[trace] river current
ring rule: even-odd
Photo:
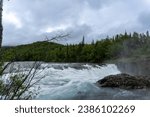
[[[117,74],[121,73],[115,64],[110,64],[102,65],[94,64],[74,63],[42,63],[40,67],[37,71],[37,74],[35,78],[36,79],[39,77],[43,77],[41,81],[36,84],[33,89],[38,87],[38,94],[35,98],[35,99],[46,100],[97,100],[114,99],[112,100],[121,99],[150,99],[150,91],[145,89],[132,90],[128,90],[113,88],[101,88],[96,85],[96,82],[101,79],[105,77],[105,76]],[[24,70],[30,69],[31,63],[26,62],[28,63],[15,63],[15,68],[13,69],[18,69],[18,66]],[[10,73],[9,75],[6,71],[6,75],[2,77],[9,77]]]

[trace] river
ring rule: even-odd
[[[101,65],[96,64],[76,63],[41,63],[41,67],[37,70],[37,74],[35,78],[36,80],[39,76],[44,78],[34,86],[33,90],[38,88],[38,95],[33,99],[38,100],[89,100],[93,100],[118,99],[150,99],[150,91],[146,89],[131,90],[127,90],[114,88],[102,88],[98,87],[95,83],[106,76],[121,73],[120,71],[115,64],[111,64]],[[22,63],[15,63],[14,68],[15,69],[19,68],[20,69],[26,70],[30,68],[33,63],[29,62],[30,63],[26,62]],[[9,77],[9,75],[11,75],[6,72],[5,76],[2,77]]]

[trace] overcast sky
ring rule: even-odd
[[[130,32],[136,31],[139,32],[144,32],[150,29],[150,0],[9,0],[11,1],[4,0],[3,24],[4,28],[4,34],[3,45],[13,45],[29,43],[34,42],[40,40],[45,40],[45,36],[48,36],[49,38],[58,34],[63,34],[70,33],[69,39],[60,41],[66,43],[77,43],[82,40],[83,35],[85,36],[86,42],[90,42],[94,39],[105,37],[108,35],[110,36],[114,35],[118,33],[124,33],[125,31]]]

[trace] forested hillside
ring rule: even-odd
[[[94,42],[94,41],[90,44],[86,44],[84,37],[83,37],[82,41],[78,44],[63,45],[46,41],[40,42],[36,42],[31,44],[25,45],[21,45],[14,47],[8,47],[1,49],[3,50],[1,54],[4,61],[35,61],[56,62],[89,62],[100,63],[106,60],[115,59],[123,57],[125,58],[132,57],[138,57],[143,56],[150,57],[150,38],[148,30],[145,34],[139,34],[135,32],[131,34],[127,34],[126,32],[123,34],[119,34],[115,36],[110,38],[108,37],[104,39],[98,39],[98,41]]]

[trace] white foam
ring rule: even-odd
[[[120,72],[114,64],[111,64],[103,66],[98,66],[94,67],[91,65],[85,64],[87,65],[83,65],[84,67],[84,69],[77,69],[69,67],[65,69],[56,69],[52,67],[46,68],[43,73],[44,74],[46,74],[46,76],[39,84],[41,88],[41,92],[38,98],[39,99],[72,99],[77,98],[77,99],[82,95],[89,95],[90,92],[94,92],[98,90],[99,88],[94,85],[95,82],[109,75],[116,74],[120,73]]]
[[[38,69],[33,82],[40,78],[44,76],[44,78],[30,90],[34,91],[40,87],[39,91],[38,89],[39,95],[37,95],[36,99],[150,99],[150,94],[148,89],[146,90],[129,90],[129,91],[121,89],[107,88],[100,88],[95,85],[96,81],[100,80],[106,76],[120,73],[116,65],[112,64],[105,65],[101,66],[93,64],[69,63],[65,63],[61,64],[57,63],[42,63],[41,67]],[[16,69],[18,69],[17,65],[15,63],[15,68],[14,72],[16,72],[10,74],[6,72],[7,73],[2,76],[2,78],[5,82],[5,83],[9,82],[8,80],[11,75],[20,74],[27,74],[33,64],[33,62],[27,63],[16,63],[22,65],[18,65],[19,67],[19,71]],[[33,71],[34,73],[34,68]]]

